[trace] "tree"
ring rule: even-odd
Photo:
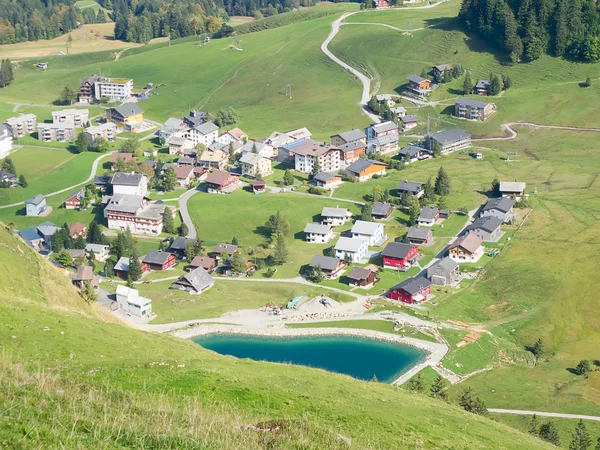
[[[446,197],[442,196],[440,196],[437,201],[437,208],[441,210],[445,210],[448,209],[447,203],[446,201]]]
[[[141,151],[142,153],[141,144],[137,136],[129,138],[125,141],[121,147],[120,151],[123,153],[129,153],[133,154],[137,157],[142,156]]]
[[[423,188],[423,195],[421,198],[421,204],[425,206],[425,205],[429,205],[435,203],[435,192],[434,185],[433,185],[431,177],[430,177],[425,184]]]
[[[381,110],[381,107],[375,96],[372,96],[367,104],[370,110],[377,114],[380,114]]]
[[[496,193],[500,190],[499,189],[500,182],[497,176],[495,176],[491,183],[491,189],[492,193]]]
[[[6,157],[2,162],[0,166],[1,170],[12,174],[16,176],[17,174],[16,168],[12,160],[12,158],[8,157]]]
[[[96,244],[100,244],[102,241],[102,234],[98,225],[95,219],[94,220],[93,219],[88,227],[88,231],[86,237],[87,242],[89,243]]]
[[[295,180],[293,175],[289,169],[286,169],[283,176],[283,181],[284,185],[289,186],[293,185]]]
[[[585,81],[584,85],[586,86],[584,87],[590,87],[592,83],[591,81],[591,77],[588,76]]]
[[[468,95],[472,93],[474,86],[470,73],[467,70],[463,84],[463,91],[464,95]]]
[[[442,152],[442,147],[440,143],[438,141],[434,140],[432,146],[432,151],[434,158],[440,157]]]
[[[282,265],[287,261],[288,253],[287,247],[284,234],[278,234],[277,240],[275,246],[272,259],[275,265]]]
[[[108,22],[108,20],[105,12],[104,9],[100,8],[96,16],[96,23],[104,23]]]
[[[410,193],[406,192],[403,192],[399,199],[399,204],[402,206],[406,207],[410,207],[412,203],[413,199],[413,197]]]
[[[242,256],[239,252],[234,252],[230,262],[231,269],[237,274],[246,273],[246,272],[248,268],[246,264],[246,262]]]
[[[172,213],[170,208],[165,208],[162,215],[163,221],[163,230],[165,233],[174,234],[176,233],[176,230]]]
[[[277,236],[281,235],[285,236],[288,234],[290,225],[288,221],[281,214],[279,209],[276,214],[270,216],[268,220],[265,224],[265,227],[269,232],[271,242],[276,242]]]
[[[233,236],[232,241],[231,239],[231,244],[234,245],[238,246],[240,245],[237,236]]]
[[[421,75],[421,78],[427,79],[428,75],[428,72],[426,68],[424,67],[421,72],[420,77]]]
[[[435,182],[434,190],[435,194],[442,196],[449,195],[451,186],[449,177],[443,167],[440,167]]]
[[[13,81],[14,77],[12,69],[12,65],[9,59],[4,59],[0,61],[0,86],[3,88],[7,87]]]
[[[71,86],[67,84],[60,92],[59,94],[58,103],[62,105],[70,105],[75,101],[77,97],[77,93]]]
[[[544,343],[541,338],[538,338],[538,339],[535,343],[531,349],[531,352],[538,358],[540,358],[544,356],[545,348]]]
[[[85,249],[86,245],[86,243],[84,237],[81,235],[79,235],[73,242],[73,248],[76,249]]]
[[[375,185],[372,190],[372,201],[375,202],[383,202],[386,200],[385,197],[385,190],[379,185]]]
[[[315,159],[313,167],[311,174],[311,178],[314,178],[321,170],[319,159],[318,157],[315,157]]]
[[[458,78],[462,76],[464,72],[464,69],[463,69],[461,64],[456,64],[452,69],[452,77],[454,78]]]
[[[569,446],[569,450],[586,450],[592,445],[592,441],[584,423],[582,419],[580,419],[576,426],[574,433],[572,435],[572,439]]]
[[[580,376],[582,376],[586,378],[588,378],[591,368],[589,360],[581,360],[578,364],[575,370],[575,373]]]
[[[107,277],[113,277],[114,275],[114,264],[112,260],[111,259],[107,259],[104,266],[104,276]]]
[[[411,205],[409,207],[409,225],[411,226],[416,225],[418,217],[419,217],[421,209],[419,201],[415,196],[414,198],[413,196]]]
[[[478,397],[473,398],[473,392],[471,388],[467,386],[459,398],[459,404],[465,411],[484,416],[488,415],[487,409],[483,401]]]
[[[539,430],[539,437],[544,440],[556,446],[560,446],[560,442],[559,435],[558,431],[555,425],[551,421],[546,423],[542,424]]]
[[[168,192],[174,190],[177,185],[177,181],[175,173],[173,167],[169,167],[165,172],[165,173],[162,180],[162,189],[166,192]]]
[[[26,188],[28,186],[28,182],[27,182],[25,177],[22,173],[19,177],[19,186]]]
[[[58,254],[55,259],[57,262],[66,267],[72,266],[73,262],[73,260],[69,252],[65,249],[62,249]]]
[[[141,277],[143,273],[141,264],[139,260],[137,249],[134,247],[131,252],[129,258],[128,276],[128,280],[134,281],[138,281]]]
[[[425,392],[425,385],[423,380],[421,374],[417,374],[417,375],[411,378],[407,384],[407,387],[409,390],[421,393]]]
[[[65,248],[65,240],[64,231],[65,230],[61,229],[54,233],[52,237],[51,244],[51,248],[52,252],[57,253],[58,253]]]
[[[439,374],[435,379],[430,389],[430,397],[435,398],[448,402],[448,395],[446,391],[446,388],[444,380]]]
[[[309,280],[314,282],[315,283],[321,283],[324,279],[324,275],[321,267],[318,263],[317,265],[313,267],[309,273],[309,277],[308,275]]]
[[[502,84],[501,80],[499,76],[495,76],[491,79],[491,83],[489,89],[489,95],[494,96],[495,96],[499,95],[502,90]]]
[[[536,414],[534,414],[530,423],[528,432],[533,435],[536,436],[538,436],[539,432],[538,427],[538,423]]]
[[[98,301],[98,297],[96,291],[89,281],[85,281],[81,289],[80,294],[84,300],[88,303],[94,303]]]
[[[196,256],[197,256],[199,248],[198,247],[194,242],[190,241],[189,240],[186,244],[184,251],[186,258],[190,261]]]
[[[512,87],[512,79],[507,75],[502,75],[502,77],[503,89],[506,90]]]
[[[362,205],[361,212],[360,220],[368,222],[372,220],[372,210],[373,204],[369,202],[366,202],[366,203]]]
[[[77,136],[74,147],[74,151],[77,153],[81,153],[89,151],[88,150],[88,140],[86,135],[84,131],[80,131]]]
[[[189,230],[188,226],[184,223],[183,223],[179,226],[178,231],[178,235],[182,237],[184,237],[188,235],[189,234]]]

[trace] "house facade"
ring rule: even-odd
[[[427,206],[423,207],[417,220],[417,224],[420,226],[430,227],[434,225],[439,218],[439,209],[434,207]]]
[[[84,197],[84,189],[79,189],[79,190],[71,194],[65,201],[64,206],[65,204],[65,209],[73,209],[80,210],[81,208],[82,200]]]
[[[271,160],[258,154],[252,153],[244,153],[240,159],[239,164],[241,169],[242,175],[246,175],[251,177],[262,176],[266,175],[272,172],[271,164]]]
[[[227,164],[228,159],[226,154],[222,151],[219,150],[214,152],[208,151],[203,151],[197,159],[198,166],[204,167],[209,169],[212,168],[221,170],[224,169]]]
[[[405,115],[400,118],[400,119],[402,126],[403,131],[407,131],[411,129],[416,127],[418,123],[418,120],[417,116],[413,115]]]
[[[338,185],[342,183],[342,179],[341,175],[329,172],[321,172],[313,177],[313,181],[315,185],[319,187],[328,189]]]
[[[385,239],[384,230],[384,226],[382,223],[362,221],[363,220],[357,220],[353,226],[351,230],[352,238],[365,240],[369,246],[377,246],[382,244]]]
[[[304,230],[306,242],[313,243],[327,243],[334,237],[333,229],[331,225],[327,225],[308,223]]]
[[[337,226],[345,224],[347,220],[351,218],[352,214],[349,210],[345,208],[341,208],[323,207],[321,214],[321,223],[325,225]]]
[[[7,156],[12,148],[13,136],[8,125],[0,124],[0,158]]]
[[[363,182],[368,180],[376,176],[380,176],[386,174],[387,165],[379,161],[366,159],[361,158],[356,161],[348,166],[345,170],[348,174],[355,177],[359,182]]]
[[[452,259],[447,257],[427,268],[427,278],[434,284],[444,286],[453,284],[459,280],[459,265]]]
[[[427,141],[429,150],[433,151],[436,145],[439,145],[442,154],[446,154],[472,147],[471,136],[467,133],[458,129],[451,129],[437,132],[427,137]]]
[[[353,267],[347,276],[349,286],[358,287],[365,289],[370,289],[375,283],[379,281],[376,270],[372,270],[371,268]]]
[[[88,143],[91,147],[96,139],[101,138],[109,142],[113,142],[116,136],[117,127],[115,123],[109,122],[96,126],[91,126],[85,129],[86,136],[88,139]]]
[[[291,150],[294,160],[295,171],[296,170],[302,173],[312,173],[317,159],[321,171],[332,172],[337,172],[341,167],[341,152],[338,148],[330,146],[324,143],[320,143],[306,138],[302,143]]]
[[[341,159],[344,164],[349,164],[354,162],[358,160],[362,155],[366,154],[367,144],[359,140],[338,146],[341,153]]]
[[[336,257],[342,260],[348,260],[354,263],[358,262],[364,258],[365,258],[368,252],[368,243],[366,240],[346,237],[340,237],[334,248]]]
[[[354,129],[349,131],[340,133],[335,135],[331,136],[331,144],[334,146],[339,147],[346,144],[354,142],[361,142],[362,144],[366,144],[367,138],[366,134],[362,130],[358,129]]]
[[[236,186],[239,185],[239,176],[226,171],[221,171],[217,170],[212,172],[205,181],[207,186],[207,193],[225,193],[230,192],[235,189]]]
[[[410,227],[407,233],[407,239],[410,244],[417,245],[429,245],[433,243],[433,231],[428,228]]]
[[[76,127],[83,127],[89,120],[89,109],[64,109],[66,110],[54,111],[52,113],[52,123],[68,123],[73,122]]]
[[[127,99],[133,95],[133,80],[124,78],[108,78],[100,77],[94,81],[94,95],[96,100],[100,100],[104,97],[108,97],[112,101],[122,101]]]
[[[449,258],[458,263],[476,263],[485,252],[482,239],[473,233],[468,234],[460,237],[450,244],[448,248]]]
[[[314,257],[309,265],[312,268],[319,266],[323,274],[326,279],[334,279],[339,277],[343,271],[347,264],[344,260],[338,258],[318,255]]]
[[[128,229],[133,233],[138,234],[148,234],[157,235],[162,233],[163,223],[163,214],[166,208],[165,204],[149,203],[148,199],[142,196],[136,195],[125,195],[119,194],[113,195],[105,208],[104,213],[108,223],[108,228],[122,231]]]
[[[367,153],[380,153],[384,154],[398,149],[398,142],[399,130],[398,125],[391,121],[387,121],[373,125],[366,129],[367,139]]]
[[[142,262],[147,265],[149,269],[157,271],[163,271],[168,269],[172,267],[176,264],[176,258],[174,254],[167,252],[156,250],[151,250],[142,258]]]
[[[76,137],[76,128],[74,122],[63,122],[61,123],[38,123],[37,127],[38,133],[38,139],[45,142],[57,141],[58,142],[66,142],[74,140]]]
[[[383,267],[404,271],[408,270],[413,265],[417,262],[418,253],[418,249],[415,245],[396,242],[389,242],[381,253]]]
[[[430,281],[422,276],[416,276],[418,277],[408,279],[398,284],[390,289],[387,294],[387,298],[394,300],[401,301],[408,304],[419,304],[425,302],[430,294],[431,281]]]
[[[5,123],[9,128],[14,138],[22,137],[28,134],[30,134],[36,131],[37,117],[33,114],[26,114],[6,120]]]
[[[118,307],[123,311],[131,314],[135,316],[144,318],[152,316],[152,301],[146,297],[139,296],[139,291],[135,289],[129,288],[119,283],[116,290],[116,298]]]
[[[489,95],[489,90],[491,85],[491,81],[489,80],[478,80],[478,81],[475,86],[473,92],[478,95]]]
[[[422,160],[429,159],[433,157],[432,151],[428,149],[421,147],[410,145],[402,148],[399,152],[401,159],[406,164],[410,164]]]
[[[47,209],[46,201],[46,197],[42,194],[38,194],[30,198],[25,201],[26,212],[26,216],[38,216],[44,213]]]
[[[419,182],[415,182],[404,180],[399,185],[397,189],[399,195],[401,196],[405,194],[419,198],[424,194],[423,184]]]
[[[508,222],[512,220],[513,214],[513,209],[515,202],[514,200],[508,197],[490,199],[482,209],[480,213],[480,217],[495,217],[499,219],[503,222]]]
[[[106,110],[106,115],[108,120],[115,123],[117,127],[126,131],[136,132],[141,131],[141,127],[143,123],[143,118],[144,110],[135,103],[128,103],[121,106],[112,108]]]
[[[373,219],[379,220],[383,220],[387,219],[391,215],[394,210],[394,206],[389,203],[381,202],[374,202],[372,209],[372,215]]]
[[[194,146],[201,144],[207,147],[216,141],[218,137],[219,127],[212,122],[204,122],[195,126],[188,131],[185,137],[191,140]]]
[[[518,200],[525,196],[526,183],[522,182],[507,182],[501,181],[498,188],[499,192],[503,197],[507,197]]]
[[[494,104],[489,102],[485,102],[468,98],[459,98],[455,100],[455,116],[458,117],[470,120],[485,121],[495,112],[496,108]]]
[[[174,283],[169,287],[172,289],[182,290],[192,294],[199,294],[207,290],[214,285],[214,280],[207,271],[200,267],[199,267],[183,275]]]
[[[492,216],[493,217],[482,217],[478,218],[464,230],[468,233],[472,233],[480,237],[483,241],[492,242],[499,240],[502,235],[501,226],[502,220]]]
[[[121,195],[148,196],[148,179],[146,175],[142,174],[117,172],[112,176],[111,183],[113,191],[113,195],[119,194]]]
[[[432,89],[430,81],[427,79],[416,75],[408,76],[408,90],[414,95],[420,98],[424,98],[428,97]]]

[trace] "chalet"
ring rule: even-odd
[[[7,119],[5,122],[14,138],[19,138],[32,133],[36,131],[37,117],[33,114],[25,114],[17,117]]]
[[[418,120],[417,116],[413,115],[406,115],[400,118],[400,120],[402,125],[403,131],[406,131],[416,127],[417,125]]]
[[[112,196],[108,202],[104,210],[104,214],[107,219],[109,229],[123,230],[128,229],[133,233],[158,235],[162,232],[163,224],[163,216],[168,207],[161,203],[150,203],[146,197],[138,195],[117,194]]]
[[[478,80],[478,81],[475,86],[473,92],[478,95],[489,95],[489,90],[491,85],[491,81],[489,80]]]
[[[26,216],[39,216],[43,214],[47,210],[46,199],[44,195],[40,194],[36,194],[36,195],[26,200],[25,199]]]
[[[334,248],[336,253],[337,258],[356,263],[366,257],[368,252],[368,242],[363,239],[340,237]]]
[[[407,239],[410,244],[417,245],[429,245],[433,243],[433,231],[428,228],[410,227],[407,233]]]
[[[194,166],[196,161],[194,157],[188,156],[181,156],[177,161],[177,165],[180,166]]]
[[[354,224],[351,230],[352,238],[366,240],[369,246],[379,246],[383,244],[387,238],[384,234],[384,225],[380,223],[357,220]]]
[[[173,135],[166,139],[165,144],[168,146],[170,155],[176,155],[174,154],[183,155],[186,150],[190,150],[194,148],[193,142],[185,137],[181,136]]]
[[[69,234],[71,238],[75,239],[80,236],[85,237],[87,233],[87,226],[82,223],[76,222],[69,225]]]
[[[166,270],[172,267],[176,264],[176,257],[172,253],[156,250],[151,250],[142,258],[142,262],[148,266],[152,270],[161,271]]]
[[[502,197],[507,197],[519,200],[524,196],[526,197],[525,192],[526,187],[526,183],[522,182],[518,182],[500,182],[498,190]]]
[[[489,242],[495,242],[499,240],[502,235],[501,227],[502,221],[496,217],[493,216],[489,217],[482,217],[478,218],[464,230],[468,233],[474,233],[484,241]]]
[[[189,188],[193,183],[195,178],[194,175],[194,167],[190,165],[178,165],[174,170],[176,179],[180,187]]]
[[[304,173],[311,173],[317,160],[319,161],[319,166],[323,171],[332,172],[338,171],[341,167],[341,151],[336,147],[331,146],[324,143],[314,141],[310,139],[304,139],[296,146],[290,150],[294,158],[295,170]]]
[[[52,117],[52,121],[54,124],[59,123],[73,123],[77,127],[83,127],[89,120],[89,109],[64,109],[66,110],[54,111],[51,112]]]
[[[306,225],[304,230],[305,236],[305,240],[310,243],[328,243],[332,239],[334,235],[333,230],[331,225],[326,225],[310,223]]]
[[[110,245],[88,243],[85,248],[85,252],[90,256],[93,252],[95,260],[102,262],[106,261],[110,256]]]
[[[391,268],[403,271],[407,270],[417,262],[418,253],[418,249],[415,245],[396,242],[389,242],[381,253],[384,268]]]
[[[66,142],[74,140],[76,137],[76,128],[74,122],[63,122],[59,123],[37,123],[38,139],[45,142],[57,141],[58,142]]]
[[[79,103],[86,104],[91,104],[95,96],[95,82],[99,80],[101,76],[95,75],[82,79],[80,90],[78,95],[78,99]]]
[[[471,147],[471,136],[467,133],[458,129],[451,129],[437,132],[427,137],[427,143],[430,151],[434,151],[436,144],[439,148],[442,155]]]
[[[118,260],[113,269],[116,276],[123,279],[127,279],[128,275],[129,265],[130,261],[128,257],[123,256]],[[145,273],[149,271],[149,268],[147,264],[143,263],[142,258],[139,258],[141,267],[142,269],[142,273]]]
[[[331,142],[333,146],[339,147],[345,144],[356,142],[360,142],[366,144],[367,137],[363,131],[359,129],[354,129],[352,130],[335,135],[331,136]]]
[[[206,270],[201,267],[199,267],[183,275],[174,283],[170,287],[170,289],[184,290],[191,294],[198,294],[205,291],[214,285],[214,280]]]
[[[85,129],[85,133],[88,140],[88,143],[91,147],[96,139],[103,139],[108,142],[114,142],[116,135],[116,125],[110,121],[106,123],[95,126],[91,126]]]
[[[213,252],[209,253],[209,256],[215,258],[218,262],[221,258],[221,256],[224,252],[228,258],[232,258],[235,252],[239,252],[239,246],[231,244],[227,244],[219,243],[215,248]]]
[[[476,263],[484,253],[484,248],[482,239],[473,233],[470,233],[459,237],[448,246],[449,257],[454,261],[458,263]]]
[[[76,272],[72,278],[72,282],[78,289],[82,289],[85,283],[90,283],[91,286],[97,289],[99,286],[100,278],[96,275],[94,275],[93,268],[90,266],[79,266]]]
[[[243,131],[239,128],[236,127],[228,131],[224,131],[216,141],[221,142],[227,145],[234,142],[245,143],[248,139],[248,135]]]
[[[387,298],[410,304],[419,304],[425,302],[430,294],[431,281],[419,275],[418,277],[410,278],[398,284],[390,289],[387,294]]]
[[[82,260],[86,257],[86,253],[84,249],[68,249],[67,251],[72,258],[74,259],[81,258]]]
[[[427,278],[434,284],[444,286],[453,284],[459,280],[459,265],[453,259],[446,257],[427,268]]]
[[[220,170],[224,169],[228,162],[228,158],[225,152],[219,150],[214,152],[208,151],[203,151],[197,159],[197,165],[203,167],[208,168],[212,168]]]
[[[373,219],[378,220],[383,220],[387,219],[391,215],[394,210],[393,205],[383,202],[374,202],[372,209],[372,215]]]
[[[241,154],[250,153],[254,153],[259,155],[265,158],[272,158],[274,155],[274,148],[270,145],[263,142],[247,141],[241,148]]]
[[[356,178],[359,182],[363,182],[368,180],[376,176],[380,176],[386,174],[387,165],[382,162],[374,160],[364,159],[361,158],[356,161],[348,166],[345,170],[348,174]]]
[[[420,226],[424,226],[429,227],[433,226],[439,218],[439,210],[438,208],[426,206],[427,207],[423,207],[417,220],[417,224]]]
[[[302,127],[302,128],[291,130],[285,133],[287,135],[293,139],[297,140],[302,139],[307,139],[312,137],[312,133],[305,127]]]
[[[314,257],[309,265],[312,268],[319,266],[326,279],[334,279],[338,277],[346,266],[345,261],[338,258],[318,255]]]
[[[204,122],[204,123],[197,125],[192,128],[186,133],[185,137],[191,140],[194,145],[202,144],[207,147],[217,140],[218,136],[219,127],[212,122]]]
[[[394,115],[395,117],[399,119],[407,115],[406,109],[404,107],[398,106],[399,107],[391,108],[390,110]]]
[[[249,183],[249,185],[251,190],[254,194],[258,194],[266,192],[267,185],[265,181],[261,180],[256,180]]]
[[[353,267],[349,274],[347,276],[349,286],[358,287],[365,289],[369,289],[380,280],[377,277],[377,271],[372,269],[368,267],[363,268],[361,267]]]
[[[428,149],[422,147],[410,145],[402,148],[399,152],[402,161],[408,164],[421,160],[429,159],[433,157],[432,151]]]
[[[419,198],[424,194],[423,184],[419,182],[415,182],[404,180],[399,185],[397,189],[399,195],[401,196],[405,194]]]
[[[148,195],[148,178],[145,174],[129,173],[118,172],[113,175],[111,182],[113,194],[144,196]]]
[[[198,180],[205,180],[207,176],[208,170],[207,168],[203,167],[195,166],[193,169],[193,176]]]
[[[447,71],[452,71],[453,67],[451,65],[447,64],[440,64],[442,65],[437,65],[432,67],[432,71],[435,78],[439,78],[439,79],[443,78],[443,77]]]
[[[386,121],[381,123],[371,125],[367,130],[367,153],[386,153],[398,150],[398,140],[399,130],[398,125],[391,121]]]
[[[189,131],[190,127],[181,119],[171,117],[167,120],[155,134],[159,138],[159,142],[162,144],[166,143],[171,137],[185,137],[185,134]]]
[[[467,98],[459,98],[455,100],[455,116],[471,120],[486,121],[496,110],[494,103],[480,101],[478,100]]]
[[[209,175],[205,181],[207,186],[207,192],[220,194],[233,192],[239,185],[239,176],[226,171],[217,170],[213,172]]]
[[[119,283],[116,290],[116,300],[119,309],[135,316],[144,318],[152,316],[152,301],[145,297],[140,296],[138,290],[127,287]]]
[[[210,257],[204,256],[196,256],[190,263],[185,270],[192,271],[200,267],[204,269],[209,274],[213,272],[217,267],[217,263],[216,259]]]
[[[242,175],[250,176],[251,177],[264,176],[269,174],[272,172],[271,163],[270,159],[259,154],[251,153],[244,153],[240,159],[239,164],[241,169]]]
[[[85,195],[84,189],[80,189],[75,192],[69,195],[65,201],[64,206],[65,204],[65,209],[74,209],[79,210],[81,209],[82,201]]]
[[[130,153],[118,152],[111,154],[110,160],[109,160],[111,164],[112,170],[117,170],[117,164],[119,161],[123,163],[126,163],[135,162],[135,159],[134,154]]]
[[[120,106],[108,109],[106,113],[108,120],[116,124],[118,128],[124,129],[125,131],[136,132],[142,131],[144,110],[137,105],[137,103],[127,103]]]
[[[2,183],[9,186],[13,186],[18,184],[18,178],[13,174],[8,172],[2,171],[0,171],[0,183]]]
[[[505,197],[490,199],[482,209],[480,213],[480,217],[489,217],[493,216],[499,219],[503,222],[511,222],[513,215],[513,207],[515,202],[512,198]]]
[[[391,7],[391,5],[389,1],[387,0],[372,0],[374,9],[390,9]]]
[[[168,252],[174,254],[177,258],[182,259],[186,256],[185,252],[188,245],[189,244],[196,246],[198,242],[194,239],[188,238],[181,236],[175,238],[168,248]]]
[[[7,156],[12,148],[13,140],[13,136],[8,125],[0,124],[0,158]]]
[[[420,98],[428,97],[432,89],[430,81],[427,79],[416,75],[408,76],[408,88],[412,94]]]
[[[347,208],[341,208],[323,207],[321,214],[321,223],[325,225],[337,226],[342,225],[349,219],[350,219],[352,215]]]
[[[381,105],[385,105],[389,108],[393,107],[395,105],[395,101],[391,95],[389,94],[379,94],[375,96],[377,102]]]
[[[367,144],[366,144],[359,140],[341,145],[337,148],[341,151],[341,159],[345,164],[349,164],[358,160],[362,155],[366,154]]]
[[[239,272],[233,269],[233,262],[232,258],[228,258],[224,261],[222,263],[223,269],[227,272],[241,273],[246,274],[253,270],[254,270],[254,264],[248,260],[242,257],[241,260],[244,264],[245,265],[245,269],[243,269]]]
[[[342,183],[342,179],[341,175],[335,173],[327,172],[321,172],[313,177],[313,181],[316,186],[324,188],[331,188],[336,186]]]

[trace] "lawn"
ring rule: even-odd
[[[0,122],[3,122],[8,119],[17,115],[17,113],[13,112],[15,105],[10,104],[6,103],[0,103]]]
[[[90,8],[95,9],[93,10],[97,12],[100,8],[100,5],[96,2],[93,0],[80,0],[76,2],[75,1],[75,6],[81,10],[84,9]]]

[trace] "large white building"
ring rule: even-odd
[[[152,315],[152,311],[151,300],[145,297],[139,296],[139,291],[135,289],[129,288],[123,285],[119,284],[116,290],[116,298],[119,309],[132,314],[133,315],[144,318]]]
[[[54,124],[59,123],[74,123],[76,127],[82,127],[88,122],[89,118],[89,109],[64,109],[66,110],[54,111],[52,113],[52,119]]]
[[[304,139],[302,143],[290,150],[294,157],[295,170],[304,173],[311,173],[314,168],[317,158],[319,162],[320,172],[336,172],[341,169],[341,151],[338,149],[329,145],[309,139]]]
[[[117,194],[112,196],[104,211],[108,224],[108,228],[122,231],[128,229],[135,234],[152,234],[157,235],[162,233],[163,225],[163,213],[166,207],[165,205],[153,203],[151,204],[147,198],[139,195],[131,195]]]
[[[6,157],[9,153],[12,147],[12,133],[7,125],[0,124],[0,158]]]
[[[194,145],[202,144],[207,147],[217,140],[219,127],[211,122],[206,122],[195,126],[188,131],[186,137],[192,141]]]
[[[124,78],[101,78],[94,83],[94,94],[96,99],[100,101],[103,97],[107,97],[112,101],[118,101],[125,100],[132,96],[133,92],[133,80]]]
[[[6,120],[5,123],[8,126],[14,137],[22,137],[26,135],[26,134],[30,134],[36,131],[36,116],[33,114],[26,114]]]
[[[147,196],[148,192],[148,179],[144,174],[130,173],[124,173],[118,172],[112,177],[111,183],[114,195],[120,194],[124,195]]]

